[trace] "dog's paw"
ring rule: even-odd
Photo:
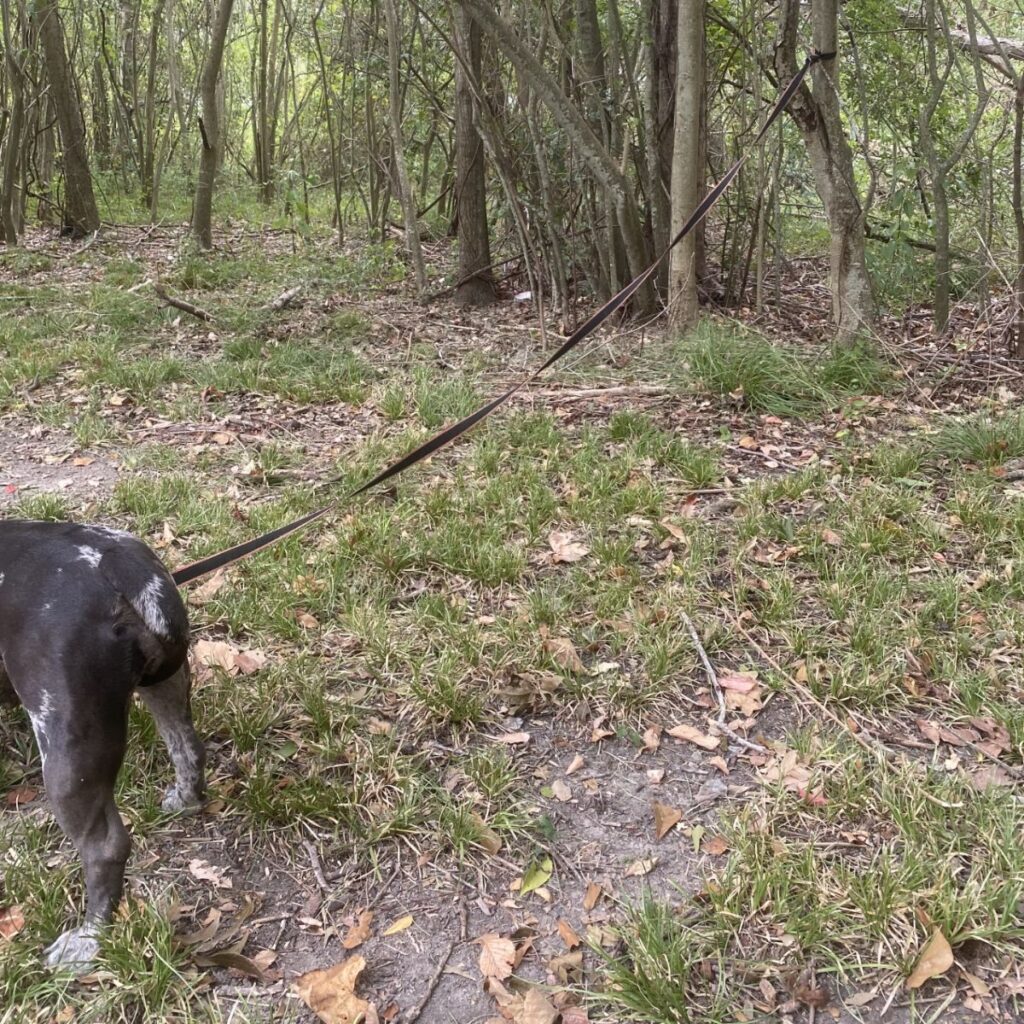
[[[95,923],[87,923],[79,927],[65,931],[44,953],[45,964],[49,967],[70,971],[76,974],[82,974],[89,970],[98,955],[100,947],[98,936],[101,928]]]
[[[175,784],[167,790],[160,806],[164,812],[182,815],[190,815],[198,813],[202,809],[204,802],[203,796],[195,793],[182,793]]]

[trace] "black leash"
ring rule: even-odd
[[[179,568],[170,573],[176,584],[181,586],[261,550],[317,521],[345,503],[400,473],[444,448],[479,423],[566,355],[599,327],[653,275],[677,244],[700,223],[725,192],[745,162],[750,150],[757,146],[787,106],[809,70],[816,63],[832,59],[837,54],[812,52],[782,92],[746,154],[741,155],[707,194],[668,245],[648,268],[631,281],[580,326],[538,367],[502,394],[466,417],[443,430],[381,471],[371,479],[344,497],[251,540],[226,549]]]

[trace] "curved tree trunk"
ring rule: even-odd
[[[841,122],[835,79],[838,75],[838,61],[818,63],[812,70],[813,91],[804,84],[792,99],[789,110],[804,139],[817,191],[825,207],[830,233],[830,285],[837,340],[842,344],[852,344],[870,330],[874,320],[874,298],[865,258],[865,221],[853,172],[852,154]],[[775,62],[780,81],[788,80],[796,70],[796,44],[801,0],[782,0],[780,15],[781,38],[775,54]],[[838,0],[812,0],[813,44],[820,52],[834,52],[838,49],[837,34]]]
[[[100,223],[88,162],[84,127],[75,87],[66,53],[57,0],[39,0],[35,10],[53,104],[56,113],[62,149],[65,183],[65,205],[63,231],[77,238],[98,230]]]
[[[459,253],[457,300],[466,305],[481,305],[494,301],[495,286],[492,272],[487,215],[484,147],[475,119],[472,83],[468,79],[470,73],[477,84],[481,82],[482,58],[482,37],[479,25],[460,8],[456,12],[459,42],[467,68],[460,59],[455,61],[455,153],[456,171],[455,198]]]
[[[191,232],[199,246],[204,249],[212,249],[212,204],[214,185],[222,148],[220,117],[220,106],[217,87],[233,4],[233,0],[220,0],[213,21],[209,48],[203,67],[200,86],[202,106],[202,115],[199,124],[202,140],[202,151],[194,201]]]

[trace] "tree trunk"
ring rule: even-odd
[[[702,168],[700,138],[704,59],[704,39],[703,0],[680,0],[678,11],[678,31],[674,147],[671,184],[672,237],[676,234],[699,203],[702,183]],[[697,288],[696,232],[691,232],[676,246],[671,255],[669,278],[669,315],[674,328],[685,330],[694,327],[699,315]]]
[[[482,68],[482,34],[478,24],[459,7],[456,14],[462,59],[455,62],[455,141],[456,175],[455,196],[459,254],[457,301],[467,305],[481,305],[494,301],[495,286],[492,272],[487,214],[484,147],[476,124],[472,82],[480,84]]]
[[[156,78],[160,31],[166,0],[156,0],[152,12],[148,48],[147,85],[145,100],[145,120],[143,138],[141,176],[143,202],[148,208],[151,204],[154,186],[154,171],[156,156]]]
[[[874,319],[874,300],[865,258],[865,224],[853,171],[852,156],[841,121],[837,94],[838,60],[816,64],[812,70],[813,91],[803,84],[791,101],[789,110],[802,135],[808,153],[817,192],[825,208],[830,232],[830,286],[837,341],[841,344],[853,344],[871,329]],[[775,52],[775,64],[780,81],[786,81],[797,71],[796,45],[800,8],[800,0],[782,0],[780,15],[781,38]],[[820,52],[834,52],[837,48],[838,0],[812,0],[813,44]]]
[[[1015,281],[1016,329],[1011,339],[1010,353],[1014,358],[1024,359],[1024,179],[1024,110],[1024,72],[1017,77],[1015,92],[1014,113],[1012,202],[1016,236],[1017,272]]]
[[[63,232],[79,238],[99,229],[100,221],[92,185],[85,140],[85,130],[72,75],[64,45],[63,31],[56,0],[39,0],[35,10],[52,99],[56,113],[62,148],[65,183],[65,203]]]
[[[10,92],[10,114],[4,139],[3,162],[0,172],[0,236],[8,246],[17,245],[21,231],[21,203],[17,188],[22,159],[25,108],[24,99],[24,70],[16,55],[14,40],[19,35],[17,22],[12,25],[13,18],[9,0],[0,0],[0,17],[2,21],[2,35],[8,85]]]
[[[528,78],[530,85],[568,136],[599,184],[613,194],[616,217],[625,243],[631,274],[640,275],[649,265],[652,259],[644,235],[631,185],[615,157],[604,147],[571,100],[543,66],[517,32],[497,14],[489,0],[462,0],[473,17]],[[653,287],[648,280],[635,296],[640,313],[652,313],[656,307]]]
[[[384,0],[389,59],[389,91],[390,125],[396,181],[405,224],[406,240],[408,251],[413,263],[419,292],[426,291],[427,281],[419,235],[416,204],[412,192],[405,158],[401,122],[402,95],[400,78],[399,19],[396,0]]]
[[[211,30],[210,43],[202,71],[200,83],[202,114],[199,123],[202,140],[202,151],[194,201],[191,232],[201,249],[212,249],[212,203],[215,179],[220,160],[222,145],[218,91],[217,87],[233,4],[233,0],[219,0]]]

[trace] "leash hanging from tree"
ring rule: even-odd
[[[694,210],[677,233],[649,267],[631,281],[586,320],[540,365],[503,393],[464,418],[446,428],[391,464],[344,497],[248,541],[225,549],[174,570],[171,575],[177,585],[182,586],[255,553],[312,524],[361,494],[390,479],[449,445],[479,423],[565,356],[596,330],[654,274],[677,244],[700,223],[725,192],[745,162],[751,150],[757,146],[787,106],[813,64],[833,59],[836,53],[819,53],[812,51],[782,92],[746,153],[740,155]]]

